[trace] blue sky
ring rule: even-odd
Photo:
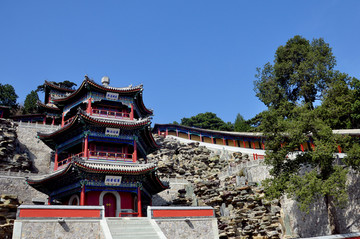
[[[225,121],[234,122],[237,113],[241,113],[247,120],[266,108],[257,98],[253,90],[256,68],[273,61],[275,50],[295,35],[301,35],[309,40],[321,37],[332,47],[337,60],[337,69],[360,79],[360,1],[247,1],[233,0],[219,1],[205,0],[180,1],[158,0],[76,1],[9,1],[1,0],[0,8],[0,83],[13,85],[21,103],[29,92],[45,81],[61,81],[68,80],[80,84],[86,74],[99,83],[104,74],[110,77],[112,86],[119,87],[144,83],[144,102],[147,107],[154,109],[154,123],[168,123],[208,111],[215,113]]]

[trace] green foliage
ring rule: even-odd
[[[228,131],[233,131],[233,126],[230,122],[226,123],[221,119],[214,113],[210,112],[205,112],[207,113],[199,113],[198,115],[190,117],[191,118],[182,118],[181,121],[180,125],[181,125],[200,128],[213,130]]]
[[[32,90],[26,97],[24,104],[23,113],[27,114],[36,113],[38,110],[37,103],[39,100],[38,93],[37,95],[36,91]]]
[[[278,107],[281,101],[285,100],[294,103],[302,101],[312,107],[315,100],[321,96],[323,90],[331,80],[331,76],[332,70],[335,65],[335,59],[329,46],[322,38],[318,39],[314,39],[311,43],[300,36],[295,36],[287,42],[285,46],[280,46],[275,53],[274,66],[269,63],[265,64],[263,68],[258,68],[256,77],[259,79],[255,83],[255,90],[256,94],[263,103],[269,107]]]
[[[16,107],[16,101],[18,97],[15,92],[15,90],[12,85],[6,84],[4,85],[0,83],[0,105],[14,107]]]
[[[276,51],[274,65],[268,63],[262,68],[258,68],[257,81],[255,81],[255,90],[258,97],[269,108],[249,121],[252,125],[257,126],[257,130],[264,132],[266,139],[265,143],[266,153],[265,163],[271,166],[270,173],[272,177],[263,182],[267,198],[277,198],[285,194],[297,200],[301,209],[308,210],[311,203],[320,198],[324,199],[327,206],[328,217],[334,219],[334,213],[332,205],[343,206],[348,199],[346,184],[347,166],[360,170],[360,149],[359,140],[351,137],[333,134],[332,129],[358,127],[360,116],[360,82],[346,74],[334,71],[335,59],[328,44],[322,39],[314,39],[311,43],[298,35],[287,42],[285,46],[280,46]],[[334,154],[337,150],[339,144],[347,154],[343,161],[347,163],[345,167],[337,165],[338,162]],[[305,143],[310,140],[316,149],[303,152],[299,150],[301,144]],[[314,107],[315,100],[320,100],[321,105]],[[336,226],[332,225],[332,232],[336,232]]]
[[[318,112],[311,109],[307,104],[292,106],[292,109],[285,110],[281,107],[277,109],[272,109],[268,111],[261,126],[265,132],[267,140],[265,145],[267,149],[265,162],[272,167],[270,174],[274,177],[263,182],[266,193],[269,198],[276,198],[285,193],[299,202],[301,209],[307,210],[309,205],[320,197],[327,196],[332,196],[336,205],[344,205],[347,197],[346,186],[346,178],[347,170],[341,167],[336,165],[336,158],[333,153],[336,152],[338,143],[345,146],[347,141],[351,138],[338,135],[334,135],[331,128],[322,120],[317,116]],[[294,153],[295,149],[308,140],[310,135],[315,146],[315,150]],[[359,157],[354,157],[350,155],[350,157],[353,161],[349,165],[359,167]],[[359,151],[359,144],[355,148]],[[304,173],[304,170],[309,172]]]
[[[239,113],[238,113],[235,120],[234,125],[234,131],[239,132],[245,132],[249,131],[251,127],[250,126],[247,122],[247,121],[244,120],[243,116]]]
[[[358,128],[360,125],[359,118],[360,120],[360,102],[359,98],[360,94],[359,87],[360,86],[359,82],[356,78],[350,77],[346,74],[335,71],[333,75],[332,80],[327,89],[324,90],[323,98],[321,106],[318,107],[319,114],[324,121],[332,128],[335,129]]]
[[[57,82],[50,82],[53,84],[59,87],[64,88],[70,89],[74,89],[75,86],[77,86],[77,84],[73,82],[69,81],[65,80],[67,81]],[[45,84],[44,84],[37,86],[36,92],[45,92]]]

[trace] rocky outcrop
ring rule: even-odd
[[[9,120],[0,118],[0,171],[27,172],[34,172],[33,164],[28,155],[28,154],[19,150],[16,130],[17,124]]]
[[[248,155],[237,153],[230,154],[227,152],[214,152],[204,147],[200,147],[198,143],[182,144],[174,139],[154,136],[158,144],[162,146],[160,150],[148,156],[148,160],[158,162],[159,177],[170,179],[182,179],[188,181],[189,185],[184,183],[184,187],[177,190],[175,197],[171,199],[167,198],[168,205],[187,206],[193,205],[206,206],[212,206],[215,210],[218,222],[220,238],[279,238],[281,234],[280,213],[280,205],[278,201],[274,201],[270,202],[264,199],[264,194],[261,187],[257,187],[255,183],[247,182],[246,177],[246,170],[241,170],[235,174],[228,176],[223,173],[228,171],[229,167],[233,167],[242,163],[249,161]],[[170,190],[163,195],[171,194]]]
[[[1,238],[12,238],[13,226],[14,221],[16,218],[17,207],[21,204],[16,195],[6,195],[4,194],[0,196],[0,232]]]

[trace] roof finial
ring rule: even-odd
[[[103,86],[108,87],[110,82],[110,78],[106,76],[104,76],[103,78],[102,76],[101,82]]]

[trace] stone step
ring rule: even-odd
[[[149,225],[141,226],[130,226],[132,227],[126,226],[120,226],[122,227],[115,226],[117,227],[111,226],[109,224],[109,229],[110,227],[112,231],[116,232],[121,231],[119,232],[126,231],[134,231],[139,229],[140,227],[142,231],[153,231],[153,227]]]
[[[113,236],[128,236],[132,235],[137,236],[157,236],[157,233],[153,231],[151,232],[145,232],[147,231],[142,232],[143,231],[139,228],[137,231],[122,232],[112,233]],[[141,230],[141,232],[139,232],[140,230]]]
[[[113,239],[135,239],[139,238],[154,239],[159,239],[159,237],[148,218],[107,218],[107,223]]]
[[[160,238],[156,235],[157,236],[150,236],[146,235],[142,236],[130,235],[128,236],[122,235],[120,236],[114,236],[111,238],[116,239],[158,239]]]

